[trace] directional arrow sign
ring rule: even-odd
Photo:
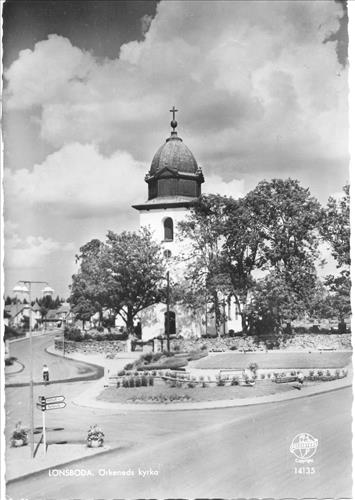
[[[60,403],[50,403],[46,404],[46,410],[52,410],[57,409],[64,408],[66,407],[66,403],[62,402],[58,402]]]
[[[46,397],[46,404],[51,403],[57,403],[66,401],[64,396],[54,396],[52,397]]]

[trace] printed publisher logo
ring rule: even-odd
[[[314,438],[311,434],[305,433],[301,433],[294,437],[290,446],[290,452],[295,455],[296,459],[294,460],[299,463],[309,463],[314,462],[312,458],[315,454],[317,450],[318,444],[318,439]]]

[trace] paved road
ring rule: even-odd
[[[42,336],[33,337],[32,341],[33,345],[33,379],[35,383],[42,383],[42,370],[44,362],[49,366],[50,380],[79,379],[86,378],[88,379],[102,376],[102,371],[83,363],[55,356],[46,352],[45,349],[49,346],[53,346],[55,336],[59,334],[62,335],[62,330],[57,330]],[[12,374],[6,376],[6,385],[13,384],[29,384],[30,374],[29,368],[30,364],[30,356],[29,341],[27,338],[20,341],[14,342],[10,344],[10,352],[11,356],[15,356],[24,366],[24,370],[19,373]]]
[[[125,443],[125,447],[102,456],[76,462],[69,468],[89,470],[94,476],[72,477],[50,477],[47,471],[8,485],[7,495],[13,499],[27,498],[36,499],[108,498],[211,497],[234,498],[238,497],[351,498],[351,415],[352,393],[350,387],[337,391],[307,398],[275,404],[218,410],[144,414],[106,414],[97,410],[76,409],[69,407],[63,420],[71,432],[80,432],[88,419],[95,417],[105,429],[108,442]],[[295,460],[288,450],[294,435],[307,431],[319,439],[319,446],[312,465],[316,471],[313,475],[295,474]],[[136,476],[100,476],[98,471],[127,471],[130,468]],[[141,477],[138,471],[150,469],[158,471],[158,476]],[[70,384],[76,390],[80,390],[80,384]],[[24,389],[8,389],[18,393]]]

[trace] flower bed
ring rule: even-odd
[[[216,386],[198,384],[193,384],[182,387],[170,387],[166,384],[162,383],[146,388],[138,388],[134,387],[123,390],[112,387],[106,389],[97,397],[101,401],[105,401],[116,402],[125,404],[134,403],[158,403],[157,398],[161,400],[163,394],[168,402],[173,394],[174,402],[178,402],[176,396],[182,397],[188,395],[191,402],[203,401],[226,400],[263,396],[291,391],[295,389],[291,385],[285,384],[276,384],[268,380],[257,383],[253,386],[232,385]]]

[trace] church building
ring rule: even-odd
[[[173,118],[171,122],[172,133],[154,155],[149,171],[145,177],[145,181],[148,185],[148,199],[143,203],[132,206],[139,211],[140,227],[147,227],[152,233],[154,239],[161,245],[171,277],[176,281],[182,278],[184,273],[184,264],[177,258],[186,251],[189,243],[178,237],[178,224],[185,219],[190,209],[197,201],[201,193],[201,186],[204,182],[204,176],[193,155],[176,131],[177,123],[175,116],[177,110],[172,107]],[[171,333],[181,334],[185,337],[194,336],[200,336],[206,332],[207,321],[207,314],[203,314],[199,317],[194,316],[184,307],[175,305],[172,309],[173,324],[171,326]],[[142,338],[145,340],[165,333],[165,325],[164,314],[166,310],[166,304],[157,304],[146,309],[141,316]]]

